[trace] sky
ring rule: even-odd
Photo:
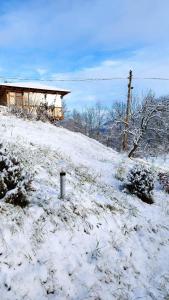
[[[169,41],[168,37],[169,27],[169,0],[65,0],[0,0],[0,72],[1,82],[11,77],[16,78],[11,80],[18,81],[17,77],[31,81],[35,79],[43,79],[44,83],[71,90],[71,94],[66,97],[68,106],[72,108],[79,108],[92,105],[99,101],[104,105],[111,105],[115,101],[125,101],[127,93],[127,80],[68,82],[60,82],[55,80],[60,79],[99,78],[121,77],[126,79],[131,68],[135,77],[169,77]],[[143,97],[151,88],[157,96],[164,95],[169,95],[169,81],[142,80],[134,79],[133,84],[133,92],[136,97]],[[49,82],[44,80],[49,79],[54,80]]]

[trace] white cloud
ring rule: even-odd
[[[38,68],[37,67],[36,72],[41,76],[47,73],[49,71],[47,69],[43,68]]]
[[[169,4],[168,0],[96,0],[59,0],[55,1],[51,0],[31,0],[27,1],[18,1],[18,5],[9,7],[1,17],[0,22],[0,44],[2,49],[5,48],[11,49],[11,55],[15,62],[15,57],[12,52],[13,48],[26,50],[28,49],[35,54],[35,60],[31,63],[37,66],[43,66],[43,59],[45,60],[44,65],[48,68],[55,66],[57,69],[57,61],[62,60],[65,64],[65,68],[69,70],[70,65],[74,67],[75,71],[54,74],[53,76],[57,78],[69,78],[112,77],[127,77],[130,68],[132,68],[135,76],[145,77],[152,76],[165,76],[169,77],[169,60],[168,55],[169,45],[167,33],[169,29],[169,20],[168,16]],[[72,106],[83,105],[99,100],[106,104],[112,102],[117,99],[125,99],[127,92],[127,81],[117,81],[83,82],[76,83],[70,82],[60,83],[61,86],[72,90],[71,95],[67,97]],[[134,88],[136,94],[151,88],[158,94],[168,93],[169,87],[168,82],[134,81]],[[76,57],[81,57],[81,65],[84,64],[86,56],[93,56],[93,59],[98,60],[97,53],[110,53],[103,61],[77,70]],[[46,69],[42,67],[37,67],[37,71],[41,76],[45,75]],[[135,53],[127,51],[128,57],[124,59],[123,50],[136,49]],[[119,59],[112,59],[114,50],[119,51]],[[42,59],[41,57],[42,64],[37,61],[42,50]],[[72,53],[72,64],[68,60]],[[55,57],[48,55],[51,50]],[[18,65],[23,63],[17,60]]]
[[[54,79],[70,79],[93,78],[100,78],[123,77],[127,78],[129,70],[132,69],[134,77],[169,77],[169,60],[167,51],[159,53],[160,49],[156,51],[150,48],[140,50],[128,59],[110,60],[106,60],[94,66],[80,69],[80,70],[72,72],[52,74]],[[68,88],[73,92],[67,97],[69,106],[79,107],[92,104],[95,101],[100,101],[104,104],[110,105],[114,100],[125,100],[127,93],[127,79],[125,80],[99,81],[71,82],[62,82],[64,83],[56,82],[66,88]],[[169,81],[138,80],[134,80],[133,83],[134,89],[134,93],[139,96],[145,93],[150,89],[151,89],[155,92],[157,96],[167,94],[169,94]]]
[[[63,49],[67,46],[79,49],[83,49],[99,47],[103,49],[118,49],[121,47],[127,47],[138,44],[147,44],[168,43],[168,38],[166,33],[169,28],[169,21],[168,14],[169,4],[168,0],[144,0],[140,1],[130,0],[96,0],[88,1],[80,0],[52,1],[54,0],[42,1],[37,0],[35,1],[28,1],[18,2],[18,6],[11,6],[1,17],[0,26],[0,45],[9,45],[17,47],[33,47],[38,48],[43,46],[45,48],[53,46]]]

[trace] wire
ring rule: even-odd
[[[38,81],[42,82],[46,81],[51,82],[77,82],[94,81],[104,81],[121,80],[128,80],[128,77],[116,77],[94,78],[77,78],[73,79],[69,78],[64,79],[62,78],[56,79],[48,78],[44,79],[36,78],[30,78],[14,77],[0,76],[0,79],[7,80],[14,80],[31,81]],[[169,81],[169,78],[161,77],[133,77],[133,80],[154,80]]]
[[[27,79],[29,78],[12,77],[6,77],[0,76],[1,79],[16,80],[16,79],[19,80],[23,80],[28,81],[26,80],[41,81],[54,81],[52,82],[59,81],[73,82],[90,81],[102,81],[119,80],[124,80],[128,78],[126,77],[127,78],[123,77],[119,77],[103,78],[85,78],[69,79],[71,78],[65,79],[45,79],[31,78]]]
[[[133,77],[134,81],[135,79],[138,80],[162,80],[166,81],[169,80],[169,78],[165,78],[155,77]]]

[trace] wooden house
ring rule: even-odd
[[[49,86],[45,86],[40,84],[24,83],[0,83],[0,105],[5,106],[12,107],[10,106],[15,106],[19,108],[28,110],[28,111],[36,114],[37,109],[42,103],[46,103],[49,108],[49,112],[53,117],[54,119],[59,120],[63,119],[64,117],[62,106],[62,98],[70,92],[70,91],[57,88]]]

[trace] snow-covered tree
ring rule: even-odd
[[[169,173],[165,172],[160,172],[158,175],[158,179],[163,189],[168,193],[169,193]]]
[[[129,134],[131,138],[131,148],[128,155],[130,158],[134,154],[140,145],[146,149],[149,143],[151,146],[151,148],[156,147],[160,145],[165,141],[166,137],[169,127],[166,122],[169,117],[169,98],[155,99],[154,95],[149,94],[144,100],[140,107],[133,113],[130,124],[129,129]],[[163,140],[164,135],[165,139]]]
[[[4,200],[5,202],[9,203],[23,207],[27,205],[28,201],[27,194],[30,189],[31,180],[32,180],[31,176],[23,170],[21,165],[17,158],[12,156],[8,153],[7,149],[4,148],[2,144],[0,146],[0,199]]]
[[[162,153],[169,151],[169,97],[155,98],[155,95],[150,91],[144,99],[133,97],[132,101],[129,121],[129,125],[127,129],[128,137],[128,153],[129,157],[136,155],[152,155]],[[74,110],[71,114],[67,115],[61,123],[61,125],[73,131],[80,132],[92,138],[94,138],[102,143],[119,151],[121,151],[124,134],[126,130],[125,124],[126,102],[115,101],[111,108],[106,108],[98,102],[93,106],[88,107],[81,111]]]

